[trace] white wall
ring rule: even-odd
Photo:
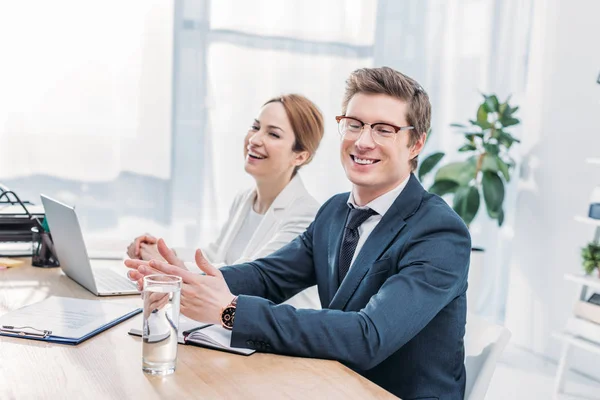
[[[570,314],[578,292],[578,286],[563,280],[564,273],[581,273],[579,249],[593,238],[593,227],[574,222],[573,215],[587,215],[588,199],[594,186],[600,183],[600,166],[585,164],[584,159],[591,156],[600,157],[600,130],[598,126],[600,106],[600,85],[596,83],[600,68],[600,0],[550,0],[537,2],[531,53],[528,98],[525,109],[521,149],[523,158],[510,269],[510,283],[507,303],[506,324],[513,333],[512,342],[554,359],[558,359],[561,343],[551,337],[552,331],[561,330]],[[576,351],[573,355],[575,368],[600,379],[599,361],[583,351]]]

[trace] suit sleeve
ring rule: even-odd
[[[267,293],[263,290],[239,296],[232,336],[232,346],[248,347],[281,354],[339,360],[357,369],[368,370],[379,364],[409,341],[418,333],[450,302],[465,290],[470,252],[470,239],[467,229],[455,216],[446,213],[429,220],[430,224],[419,224],[397,255],[395,273],[386,280],[378,291],[361,311],[321,310],[297,310],[287,305],[275,305],[268,300],[258,297]],[[258,271],[265,267],[266,261],[258,261],[253,267]],[[311,240],[305,235],[302,240]],[[264,286],[270,288],[274,282]]]

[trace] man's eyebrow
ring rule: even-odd
[[[394,126],[400,126],[398,124],[386,121],[380,121],[382,120],[374,122],[370,125],[377,124],[384,124]],[[357,117],[352,115],[348,115],[347,113],[346,117],[352,118],[359,121],[363,123],[365,123],[364,121]]]

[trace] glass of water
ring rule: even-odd
[[[153,375],[166,375],[175,372],[177,356],[178,330],[180,307],[180,296],[182,281],[181,277],[170,275],[149,275],[144,278],[143,302],[142,367],[144,372]]]

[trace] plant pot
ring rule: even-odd
[[[467,301],[467,311],[473,314],[477,314],[481,307],[484,285],[484,260],[485,252],[483,248],[473,247],[471,250],[471,254],[468,278]]]

